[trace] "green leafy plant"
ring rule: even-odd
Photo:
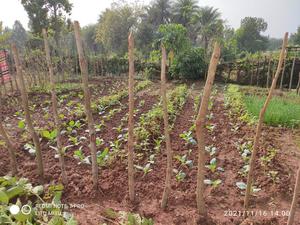
[[[46,130],[42,130],[41,133],[42,137],[43,137],[52,142],[56,139],[57,135],[57,130],[55,129],[51,131]]]
[[[197,143],[195,139],[193,137],[192,131],[184,131],[183,133],[179,135],[182,139],[186,141],[186,145],[190,144],[192,145],[196,145]]]
[[[191,168],[193,167],[193,162],[192,160],[188,160],[187,157],[187,156],[186,154],[182,156],[178,155],[177,155],[173,157],[181,163],[180,167],[181,166],[187,166]]]
[[[218,179],[214,180],[206,179],[204,181],[205,184],[210,185],[214,188],[217,188],[222,182],[222,180]]]
[[[178,182],[182,182],[185,178],[186,177],[186,173],[185,173],[181,170],[173,169],[173,172],[176,174],[175,177]]]

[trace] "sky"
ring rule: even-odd
[[[269,25],[265,35],[278,38],[283,37],[284,32],[294,33],[300,24],[300,0],[199,0],[199,6],[212,6],[219,9],[222,14],[222,18],[226,20],[227,24],[235,28],[239,27],[241,19],[247,16],[263,17]],[[80,21],[81,26],[96,23],[101,12],[105,10],[105,8],[109,7],[113,0],[69,0],[73,5],[73,9],[71,19]],[[12,27],[15,20],[19,20],[27,30],[28,26],[28,18],[26,13],[21,4],[21,0],[0,0],[0,19],[4,24],[4,26]],[[149,3],[151,0],[141,0],[142,3]],[[130,3],[136,0],[128,0]]]

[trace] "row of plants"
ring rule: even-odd
[[[156,155],[160,150],[164,137],[161,130],[163,118],[162,101],[161,103],[161,99],[158,103],[153,106],[151,110],[146,113],[141,115],[138,123],[134,130],[134,132],[136,139],[136,144],[135,142],[136,149],[141,152],[137,154],[138,158],[143,158],[147,153],[147,160],[143,165],[135,165],[135,169],[142,171],[144,176],[153,170],[151,168],[155,163]],[[168,117],[170,126],[170,130],[173,128],[176,117],[180,111],[183,107],[189,94],[188,86],[184,85],[180,85],[167,93],[168,105],[167,103]],[[176,173],[176,179],[180,181],[180,180],[184,179],[185,175],[180,169],[178,170],[174,170],[174,173]],[[188,165],[190,161],[186,164],[187,159],[182,159],[184,165]],[[152,154],[148,155],[148,150]]]
[[[137,140],[137,145],[138,149],[150,150],[148,148],[151,143],[157,143],[157,144],[161,143],[161,124],[163,119],[162,102],[160,101],[154,105],[151,110],[141,116],[137,125],[134,130],[135,135]],[[188,87],[185,85],[179,85],[174,89],[167,93],[168,103],[167,107],[168,111],[168,117],[170,124],[170,129],[172,129],[175,120],[178,113],[183,106],[185,102],[188,95]]]
[[[239,122],[246,122],[252,124],[257,121],[256,117],[253,117],[252,114],[248,113],[248,109],[244,102],[244,94],[237,85],[228,85],[225,96],[225,104],[229,110],[229,115],[231,116],[231,120],[236,122],[231,124],[232,126],[231,131],[235,133],[239,130],[241,125]],[[250,166],[249,165],[253,147],[253,141],[250,140],[246,141],[239,140],[235,144],[243,163],[238,172],[240,176],[241,180],[236,182],[236,187],[240,190],[242,195],[244,196],[247,185],[243,180],[247,178]],[[258,162],[263,170],[263,175],[270,179],[273,185],[278,181],[278,171],[276,171],[272,165],[275,159],[278,150],[272,147],[268,147],[259,152],[259,157]],[[256,185],[251,185],[251,194],[255,196],[257,192],[261,191],[261,188]]]

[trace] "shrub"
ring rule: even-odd
[[[185,51],[177,55],[174,60],[171,66],[169,71],[171,78],[196,79],[203,78],[205,72],[206,66],[204,49],[200,48],[190,48]]]

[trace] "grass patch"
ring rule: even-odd
[[[265,115],[264,122],[269,125],[276,126],[294,127],[298,127],[300,124],[300,105],[298,101],[300,100],[299,96],[289,95],[285,95],[281,96],[276,96],[272,98],[268,107]],[[266,97],[259,96],[255,95],[247,95],[243,94],[244,101],[247,111],[258,118],[261,109],[266,99]]]

